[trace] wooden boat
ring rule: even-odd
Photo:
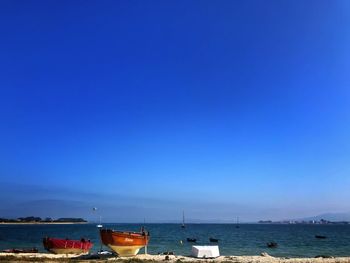
[[[108,229],[100,229],[100,235],[102,243],[110,248],[114,251],[120,256],[135,256],[139,251],[143,247],[147,246],[150,238],[149,232],[147,232],[142,228],[140,232],[135,232],[119,231]]]
[[[80,240],[60,239],[56,238],[44,237],[43,242],[44,248],[50,252],[57,254],[87,254],[94,244],[89,240],[82,239]]]

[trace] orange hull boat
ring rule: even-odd
[[[100,232],[101,239],[103,244],[109,247],[114,251],[120,256],[133,256],[137,254],[141,248],[147,246],[149,239],[149,233],[143,230],[140,232],[134,232],[118,231],[107,229],[101,229]]]

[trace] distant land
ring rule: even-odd
[[[350,222],[346,221],[330,221],[323,219],[319,220],[312,220],[308,221],[302,220],[286,220],[280,221],[262,220],[258,221],[259,224],[324,224],[322,225],[329,224],[327,225],[334,224],[340,224],[345,225],[350,224]]]
[[[326,213],[315,216],[297,219],[292,219],[277,221],[265,220],[261,220],[257,223],[266,224],[274,224],[278,223],[285,224],[350,224],[350,213]]]
[[[16,219],[14,219],[0,218],[0,223],[7,224],[5,223],[12,224],[41,224],[39,223],[47,224],[51,224],[49,223],[55,224],[74,223],[87,223],[87,221],[82,218],[63,218],[53,219],[49,217],[43,219],[39,217],[31,216],[27,217],[20,217]]]
[[[308,217],[300,219],[298,220],[303,220],[307,221],[314,220],[320,220],[322,219],[336,222],[345,221],[350,221],[350,212],[346,212],[344,213],[326,213],[311,217]]]

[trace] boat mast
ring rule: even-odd
[[[97,224],[98,232],[98,233],[100,237],[100,252],[102,251],[103,247],[102,240],[100,235],[100,231],[103,226],[102,223],[102,217],[100,213],[99,218],[99,224]],[[93,210],[95,212],[97,211],[97,207],[94,207]]]
[[[146,256],[148,253],[147,244],[146,243],[144,251]],[[144,232],[145,230],[145,228],[146,220],[144,216],[144,222],[143,227],[142,228]],[[145,237],[147,238],[146,235]]]

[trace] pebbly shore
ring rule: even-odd
[[[114,257],[103,259],[94,259],[93,257],[70,255],[58,255],[46,253],[0,253],[0,262],[44,262],[48,263],[53,262],[97,262],[95,263],[104,262],[139,263],[145,262],[145,263],[168,262],[184,263],[189,262],[189,263],[198,262],[241,263],[319,263],[350,263],[350,257],[333,257],[321,256],[317,258],[287,258],[273,257],[265,253],[259,256],[222,256],[212,259],[200,259],[187,256],[175,255],[146,255],[142,254],[131,258],[129,257]]]

